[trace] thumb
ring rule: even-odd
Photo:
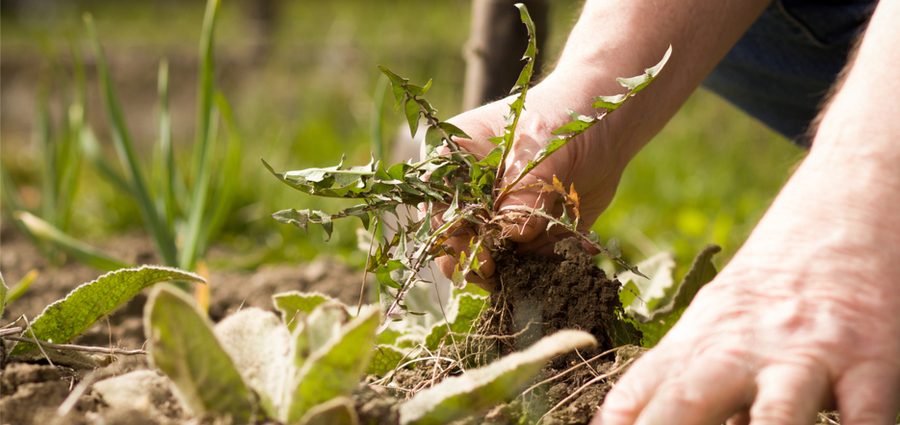
[[[498,209],[507,224],[504,230],[506,236],[511,240],[518,243],[530,242],[546,231],[548,224],[548,219],[533,214],[535,210],[549,211],[548,207],[555,203],[556,194],[551,192],[542,192],[541,187],[545,184],[536,177],[529,175],[522,179],[520,183],[506,196],[502,199]]]

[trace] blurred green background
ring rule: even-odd
[[[349,162],[368,162],[379,63],[417,82],[435,79],[429,98],[446,118],[460,112],[464,65],[461,52],[468,37],[470,6],[469,0],[427,2],[408,0],[311,1],[225,1],[216,33],[217,81],[233,107],[245,145],[235,211],[229,218],[210,266],[251,268],[263,262],[301,262],[323,254],[338,256],[359,267],[365,256],[356,250],[356,220],[338,226],[330,243],[317,231],[307,233],[272,221],[270,213],[283,208],[335,208],[337,204],[311,199],[282,185],[259,164],[263,157],[279,170],[333,165],[346,153]],[[36,112],[42,95],[49,98],[52,114],[60,117],[72,78],[73,51],[86,57],[90,87],[88,115],[101,142],[110,147],[81,17],[84,12],[93,13],[131,129],[149,159],[156,139],[156,77],[159,60],[170,60],[173,122],[176,147],[186,151],[193,139],[196,103],[197,48],[204,5],[202,1],[156,1],[152,2],[4,0],[0,17],[0,88],[2,95],[0,122],[0,158],[20,188],[25,202],[37,203],[42,156],[34,139]],[[804,153],[708,92],[696,93],[663,132],[637,156],[626,172],[614,202],[595,227],[603,239],[616,238],[626,256],[635,262],[660,250],[673,250],[682,266],[708,242],[724,246],[721,264],[738,248]],[[73,233],[89,242],[140,231],[137,208],[88,170],[82,173]],[[551,21],[549,45],[542,54],[551,65],[580,9],[579,1],[554,0]],[[392,141],[401,129],[402,117],[389,101],[382,105],[384,137]]]

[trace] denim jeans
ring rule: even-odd
[[[858,35],[863,31],[878,0],[775,0],[771,4],[706,79],[705,86],[786,137],[803,146],[809,146],[808,127],[817,114],[831,87],[846,64],[848,57]]]

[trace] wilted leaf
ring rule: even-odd
[[[169,288],[160,288],[152,293],[147,303],[144,318],[145,332],[150,340],[148,358],[153,366],[159,369],[173,381],[175,393],[185,406],[197,416],[210,415],[233,420],[238,423],[248,423],[257,416],[256,397],[237,370],[234,361],[224,349],[213,332],[211,324],[183,293]]]
[[[419,393],[400,407],[400,421],[402,425],[414,424],[419,425],[444,424],[469,415],[477,414],[499,403],[507,401],[523,390],[546,363],[555,356],[577,349],[595,346],[597,342],[589,333],[575,330],[562,330],[542,339],[527,349],[504,357],[484,367],[467,371],[462,375],[445,379],[440,383]]]
[[[82,284],[69,293],[66,297],[49,305],[31,323],[29,333],[39,340],[55,343],[66,343],[86,330],[98,319],[110,313],[133,297],[143,289],[156,283],[168,281],[205,282],[203,278],[195,274],[168,267],[146,265],[136,268],[119,270],[107,273],[90,282]],[[22,342],[16,345],[11,354],[16,355],[39,349],[35,344]]]
[[[271,417],[277,414],[276,406],[285,390],[286,376],[291,365],[290,356],[290,334],[279,318],[273,313],[256,308],[250,307],[241,310],[225,318],[214,327],[214,333],[249,387],[256,391],[260,397],[263,410]]]
[[[357,385],[372,355],[375,338],[375,331],[380,322],[379,308],[367,305],[358,316],[342,328],[340,336],[324,347],[316,347],[309,358],[305,360],[299,370],[290,381],[294,387],[287,399],[281,417],[288,422],[296,422],[314,406],[338,396],[348,393]]]

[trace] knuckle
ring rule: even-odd
[[[770,400],[763,403],[755,403],[751,409],[751,420],[754,425],[788,425],[800,423],[804,423],[804,418],[797,416],[797,406],[787,400]]]

